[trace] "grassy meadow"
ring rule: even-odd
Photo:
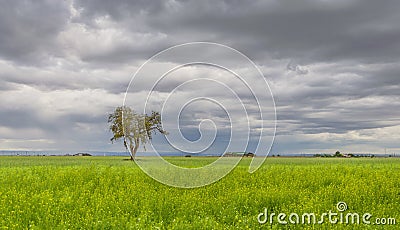
[[[400,220],[400,158],[267,158],[263,166],[252,175],[247,172],[251,158],[244,158],[234,170],[221,180],[206,187],[191,189],[174,188],[159,183],[146,175],[134,162],[126,161],[121,157],[4,157],[0,158],[0,229],[165,229],[349,229],[398,229]],[[346,202],[348,209],[344,212],[371,213],[371,225],[338,223],[333,225],[327,220],[322,224],[279,224],[277,220],[261,224],[257,221],[257,216],[266,209],[271,213],[312,213],[338,212],[336,204],[341,201]],[[169,162],[186,167],[198,167],[214,160],[213,158],[192,158],[170,157]],[[374,225],[376,217],[385,218],[396,218],[396,224],[388,225]]]

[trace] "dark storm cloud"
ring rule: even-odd
[[[50,117],[40,113],[41,112],[34,109],[36,108],[28,108],[24,108],[16,109],[11,108],[9,109],[2,109],[0,123],[0,127],[6,127],[18,129],[33,128],[38,128],[46,131],[55,135],[59,135],[61,133],[66,133],[71,130],[65,127],[72,127],[78,123],[99,124],[103,123],[107,116],[106,114],[88,114],[70,113],[50,118]]]
[[[397,9],[399,4],[397,1],[387,1],[383,2],[371,1],[304,1],[255,1],[250,3],[189,1],[175,3],[177,7],[171,7],[159,12],[153,12],[152,17],[147,18],[149,25],[167,34],[173,34],[179,37],[188,37],[188,34],[197,34],[199,40],[214,38],[238,47],[243,47],[244,51],[254,57],[262,57],[267,54],[280,58],[297,58],[306,62],[354,59],[369,62],[373,61],[382,62],[398,59],[400,35],[400,29],[397,24],[400,19]]]
[[[140,0],[136,1],[79,0],[57,1],[0,1],[0,108],[0,136],[3,129],[36,129],[42,131],[40,138],[51,139],[51,135],[61,134],[64,145],[79,145],[80,139],[84,148],[92,144],[101,148],[109,148],[104,143],[108,137],[104,134],[106,109],[111,109],[120,104],[130,78],[141,64],[156,53],[173,45],[195,41],[209,41],[229,45],[245,54],[260,66],[271,86],[277,106],[279,143],[288,147],[277,147],[283,150],[331,148],[331,140],[340,140],[345,144],[351,142],[354,136],[354,143],[380,145],[375,142],[385,130],[390,130],[395,138],[400,115],[400,26],[399,1],[392,0],[384,1],[362,0],[314,1],[309,0],[287,1],[153,1]],[[159,84],[156,90],[164,96],[188,77],[177,76]],[[220,53],[202,49],[193,52],[229,63],[239,67],[235,60],[225,57]],[[229,81],[231,87],[247,102],[254,98],[233,81]],[[208,88],[200,91],[223,101],[227,97],[224,93]],[[141,84],[145,85],[154,79],[150,77],[137,84],[138,92],[133,96],[134,101],[147,93],[141,91]],[[184,55],[176,55],[164,61],[172,64],[181,62]],[[194,127],[189,118],[181,121],[187,129]],[[198,132],[192,130],[187,134],[194,140]],[[56,103],[57,114],[52,114],[51,103]],[[157,79],[157,67],[148,72]],[[188,88],[184,93],[199,91]],[[53,96],[57,98],[60,103],[52,101]],[[386,144],[394,147],[389,139]],[[217,121],[221,116],[214,114]],[[368,140],[362,135],[368,135]]]
[[[398,63],[376,63],[364,64],[353,61],[349,62],[341,61],[342,62],[315,64],[310,66],[307,74],[303,75],[290,71],[279,78],[272,80],[277,106],[279,125],[278,134],[303,133],[313,134],[320,133],[343,133],[360,130],[387,128],[398,126],[400,120],[396,119],[400,116],[399,110],[400,106],[398,90],[400,83]]]
[[[58,55],[58,52],[55,40],[59,32],[62,31],[69,18],[69,10],[66,1],[48,1],[44,0],[34,1],[14,1],[0,0],[0,57],[11,61],[22,62],[30,64],[46,62],[49,57]]]
[[[1,113],[1,115],[0,126],[13,128],[20,129],[25,128],[38,127],[43,128],[47,126],[45,122],[38,116],[37,111],[31,110],[25,108],[23,109],[18,109],[20,110],[15,109],[7,110],[3,109]],[[26,115],[29,114],[29,116]]]
[[[400,19],[397,9],[398,1],[377,2],[372,0],[364,1],[316,1],[302,0],[300,1],[255,1],[251,2],[227,1],[137,1],[133,3],[129,1],[75,1],[74,6],[81,10],[81,16],[77,20],[90,25],[95,19],[105,15],[109,16],[129,31],[156,35],[161,33],[165,37],[150,46],[143,45],[142,49],[119,46],[112,52],[101,55],[89,56],[84,60],[105,62],[116,60],[121,61],[139,57],[145,58],[171,45],[191,41],[216,41],[233,46],[253,58],[258,64],[263,64],[263,58],[267,56],[284,59],[292,59],[301,64],[320,62],[345,61],[355,62],[377,63],[398,61],[398,55],[400,51],[400,28],[397,24]]]

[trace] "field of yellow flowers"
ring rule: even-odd
[[[400,158],[361,158],[357,159],[315,158],[268,158],[260,169],[252,174],[248,173],[249,159],[243,159],[238,166],[222,180],[204,187],[192,189],[185,189],[170,187],[159,183],[146,175],[132,162],[120,157],[0,157],[0,229],[196,229],[378,229],[398,229],[400,220]],[[336,212],[336,223],[332,223],[326,215],[323,223],[298,223],[291,213],[296,213],[301,218],[303,213],[315,213],[320,221],[320,214]],[[188,158],[170,157],[169,161],[182,166],[195,167],[209,163],[214,159],[197,157]],[[343,221],[344,216],[349,213],[359,213],[360,223],[348,223]],[[371,214],[370,223],[363,223],[361,219],[365,213]],[[347,210],[338,211],[338,202],[344,202]],[[282,224],[278,219],[278,213],[286,213],[286,219],[281,216]]]

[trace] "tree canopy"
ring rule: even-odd
[[[144,147],[152,139],[152,135],[158,132],[165,135],[168,133],[162,128],[161,120],[161,116],[159,112],[152,111],[151,115],[143,114],[139,114],[129,107],[125,106],[120,106],[115,109],[113,113],[109,114],[108,121],[110,124],[109,128],[113,135],[111,139],[113,143],[118,140],[123,139],[123,143],[126,149],[129,150],[131,156],[131,160],[134,160],[135,155],[141,143]]]

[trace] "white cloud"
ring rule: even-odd
[[[0,149],[11,148],[57,149],[72,148],[119,149],[109,145],[106,118],[107,114],[122,103],[124,91],[132,75],[145,60],[161,50],[180,43],[205,40],[229,45],[245,54],[258,64],[269,82],[275,97],[278,115],[278,143],[275,148],[284,152],[335,150],[339,146],[347,151],[379,151],[385,146],[396,149],[399,135],[400,79],[399,38],[397,2],[378,3],[374,1],[311,2],[306,0],[294,3],[257,1],[252,3],[195,1],[124,1],[120,2],[67,0],[62,2],[37,1],[33,4],[25,4],[15,1],[0,10],[0,137]],[[128,96],[128,104],[140,111],[149,90],[166,69],[174,67],[189,55],[221,62],[240,74],[244,74],[254,90],[264,92],[267,88],[256,74],[240,61],[219,50],[193,49],[193,53],[169,56],[145,71],[144,77],[135,82]],[[174,88],[185,81],[206,76],[224,83],[242,98],[250,114],[251,126],[255,131],[260,123],[257,105],[242,82],[228,73],[216,68],[192,66],[175,71],[161,81],[150,104],[150,109],[159,110],[164,100]],[[196,85],[188,85],[176,92],[174,101],[166,110],[166,116],[194,95],[211,97],[224,104],[239,124],[239,131],[245,130],[247,119],[240,114],[241,106],[229,92],[219,86],[203,82]],[[226,128],[226,120],[219,108],[211,103],[196,103],[184,118],[185,128],[196,128],[201,119],[212,117],[219,126]],[[269,94],[257,94],[260,101],[269,100]],[[188,135],[198,135],[190,129]],[[267,109],[267,115],[271,115],[270,105]]]

